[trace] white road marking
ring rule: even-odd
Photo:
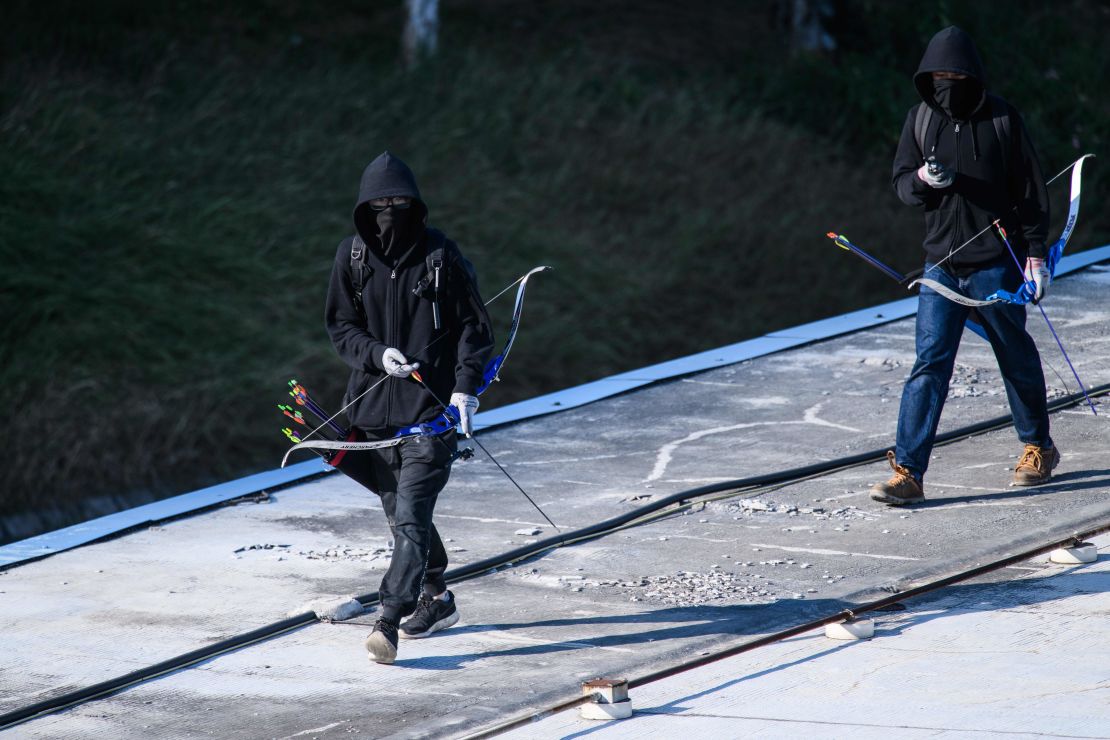
[[[831,555],[845,555],[849,556],[882,559],[910,561],[918,561],[920,558],[901,556],[864,553],[841,551],[817,548],[804,548],[756,543],[750,543],[750,547],[755,547],[781,550],[789,552],[801,552],[814,554]]]
[[[686,539],[706,542],[710,542],[724,544],[744,544],[741,540],[733,539],[716,539],[712,538],[677,534],[668,534],[666,539]],[[640,540],[641,543],[652,542],[659,541],[659,536],[650,537]]]
[[[287,738],[293,738],[313,734],[321,733],[345,723],[345,721],[341,721],[332,723],[316,728],[306,730],[287,736]]]
[[[435,519],[442,519],[449,518],[474,521],[485,523],[506,523],[518,525],[527,525],[539,527],[546,527],[551,526],[546,523],[533,522],[517,520],[509,520],[494,518],[458,515],[453,515],[436,512]]]
[[[716,427],[695,432],[681,439],[663,445],[658,451],[656,461],[651,473],[641,482],[646,483],[660,479],[672,459],[674,451],[682,444],[698,440],[709,435],[768,425],[777,422],[756,422],[732,425],[724,427]]]
[[[707,436],[739,430],[765,426],[812,425],[835,428],[846,431],[857,432],[861,430],[818,419],[817,414],[824,402],[805,410],[802,420],[775,421],[744,423],[720,427],[711,428],[692,433],[680,439],[663,445],[658,451],[655,464],[650,474],[640,482],[648,483],[661,479],[677,448],[686,443],[696,441]]]
[[[844,425],[837,424],[818,418],[817,415],[820,410],[827,402],[823,401],[805,410],[803,417],[803,421],[807,423],[858,433],[862,433],[862,430]]]

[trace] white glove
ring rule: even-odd
[[[383,352],[382,359],[383,368],[389,375],[400,378],[408,377],[414,368],[400,351],[395,348],[388,348]]]
[[[1044,259],[1028,257],[1024,273],[1025,279],[1027,283],[1033,283],[1035,289],[1035,293],[1032,300],[1035,304],[1042,299],[1051,281],[1051,275],[1046,267]]]
[[[917,177],[933,188],[940,189],[948,187],[954,182],[954,176],[952,172],[933,157],[917,170]]]
[[[471,437],[473,430],[473,416],[479,405],[479,401],[477,397],[462,393],[452,393],[449,404],[457,409],[460,419],[460,424],[461,430],[466,437]]]

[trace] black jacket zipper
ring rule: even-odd
[[[954,228],[948,252],[949,257],[948,264],[948,270],[955,275],[956,268],[952,263],[950,258],[957,243],[960,239],[961,235],[960,227],[962,223],[962,213],[963,199],[953,193],[952,197],[956,199],[956,211],[954,221]],[[955,170],[954,177],[958,176],[960,169],[960,136],[961,127],[958,122],[954,122],[955,152]]]
[[[390,319],[390,336],[387,343],[391,347],[397,347],[396,337],[399,333],[398,324],[398,318],[399,310],[396,287],[397,267],[392,268],[387,290],[387,294],[392,308]],[[392,409],[395,383],[387,381],[387,400],[385,420],[385,426],[392,427]]]

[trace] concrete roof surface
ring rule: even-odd
[[[870,502],[867,486],[890,475],[885,461],[708,502],[456,584],[461,624],[429,639],[403,642],[395,666],[368,663],[362,644],[375,614],[340,623],[317,623],[86,704],[24,723],[10,732],[18,737],[401,737],[458,735],[577,694],[579,682],[592,676],[640,675],[703,652],[830,614],[862,600],[1047,542],[1110,519],[1110,415],[1102,403],[1099,417],[1080,405],[1053,414],[1053,435],[1064,457],[1052,484],[1028,490],[1008,486],[1020,445],[1009,428],[938,447],[926,481],[927,503],[904,510]],[[263,500],[209,511],[0,572],[0,626],[5,658],[0,667],[0,714],[120,675],[280,619],[319,598],[373,592],[389,559],[388,529],[375,497],[338,474],[274,492]],[[792,468],[891,445],[902,383],[913,361],[913,318],[697,374],[483,434],[482,442],[564,530],[588,525],[695,486]],[[876,677],[912,690],[928,672],[947,673],[944,653],[926,666],[921,649],[909,648],[904,662],[893,658],[907,633],[952,635],[960,664],[993,665],[1009,677],[1028,652],[1076,649],[1076,674],[1084,678],[1106,665],[1108,633],[1086,617],[1063,647],[1051,641],[1057,628],[1023,632],[1017,652],[979,644],[915,610],[883,620],[882,640],[821,648],[808,636],[750,654],[733,671],[738,676],[767,675],[741,683],[744,717],[780,717],[748,710],[758,700],[804,721],[889,726],[894,699],[847,687],[878,665]],[[554,533],[479,450],[473,460],[458,464],[437,506],[436,521],[457,567]],[[1088,387],[1110,383],[1110,335],[1106,302],[1110,268],[1096,266],[1054,283],[1046,308]],[[968,334],[962,345],[941,432],[1006,413],[1005,393],[989,345]],[[945,689],[931,682],[917,697],[906,726],[959,730],[968,716]],[[1009,606],[976,613],[975,600],[1004,603],[1010,585],[953,587],[951,605],[938,607],[970,620],[1011,615]],[[1050,397],[1073,393],[1076,385],[1037,312],[1030,311],[1030,326],[1046,363]],[[1093,593],[1074,613],[1106,614],[1104,563],[1067,577]],[[1053,596],[1028,616],[1052,622],[1068,592],[1056,578],[1014,585]],[[664,682],[635,702],[645,708],[685,699],[685,678]],[[843,676],[788,688],[799,660],[810,670]],[[1089,700],[1106,708],[1106,674],[1089,686]],[[1065,712],[1081,737],[1085,705],[1077,698]],[[786,725],[755,725],[752,733],[789,736]],[[797,726],[799,735],[828,732],[833,725]],[[983,702],[996,702],[996,686],[983,685]],[[969,680],[958,693],[965,698],[979,685]],[[722,684],[709,673],[706,689]]]
[[[1046,556],[908,603],[907,611],[874,613],[875,638],[858,642],[830,640],[820,630],[632,690],[633,718],[602,723],[579,718],[576,710],[565,711],[503,736],[507,738],[781,738],[885,740],[889,738],[1110,738],[1110,641],[1105,630],[1110,613],[1110,535],[1093,541],[1101,553],[1098,563],[1080,566],[1052,564]]]

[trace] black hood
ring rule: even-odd
[[[971,111],[973,113],[981,108],[986,98],[987,81],[984,67],[973,41],[966,33],[956,26],[950,26],[937,33],[930,41],[914,76],[914,84],[923,101],[934,109],[943,114],[943,110],[935,99],[931,72],[952,72],[966,75],[977,83],[980,89],[979,101]]]
[[[374,214],[370,209],[368,203],[371,199],[387,197],[404,196],[413,198],[412,211],[412,218],[422,229],[427,220],[427,208],[421,198],[414,174],[402,160],[385,151],[372,161],[365,169],[361,179],[358,199],[353,214],[353,221],[358,233],[367,245],[374,245],[379,242],[377,235],[378,230]]]

